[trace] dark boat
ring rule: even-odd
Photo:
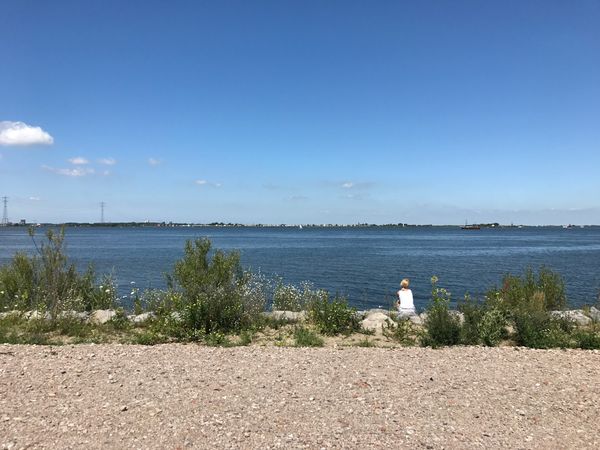
[[[464,226],[461,226],[461,229],[466,230],[479,230],[481,226],[474,224],[469,225],[466,221]]]

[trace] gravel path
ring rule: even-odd
[[[468,347],[437,350],[418,348],[385,349],[371,348],[334,348],[306,349],[267,347],[212,348],[193,345],[170,344],[152,347],[112,345],[86,345],[49,347],[0,345],[0,448],[257,448],[585,448],[599,448],[598,420],[600,400],[600,352]]]

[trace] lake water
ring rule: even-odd
[[[431,275],[439,276],[439,286],[451,290],[454,299],[459,299],[467,292],[477,296],[493,285],[499,285],[504,273],[521,274],[527,266],[537,269],[543,265],[559,272],[565,280],[569,302],[573,306],[595,303],[600,287],[600,227],[564,229],[556,227],[487,229],[468,231],[453,227],[386,228],[224,228],[206,227],[184,228],[70,228],[66,230],[67,253],[80,270],[93,263],[98,273],[113,272],[119,284],[121,294],[127,294],[133,280],[139,288],[165,286],[164,273],[171,271],[175,261],[182,256],[185,241],[199,237],[210,237],[215,248],[240,251],[243,265],[268,275],[281,275],[286,282],[297,283],[308,280],[318,287],[347,295],[354,306],[361,308],[389,306],[402,278],[410,278],[417,308],[424,308],[429,300]],[[34,252],[34,247],[25,227],[0,227],[0,264],[6,264],[17,251]],[[39,228],[36,239],[41,242],[44,230]]]

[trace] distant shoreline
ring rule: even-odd
[[[220,228],[293,228],[299,229],[310,228],[410,228],[461,228],[465,225],[449,224],[442,225],[424,224],[410,224],[406,223],[388,224],[372,224],[368,223],[348,224],[251,224],[216,222],[206,223],[164,222],[106,222],[102,223],[98,222],[93,223],[85,222],[66,222],[62,223],[14,223],[0,226],[0,228],[20,228],[33,226],[36,227],[51,227],[62,226],[75,228],[84,227],[129,228],[157,228],[161,227],[168,228],[205,228],[209,227]],[[505,225],[497,223],[475,223],[471,225],[483,228],[498,229],[543,228],[588,228],[599,227],[600,225],[596,224],[568,225]]]

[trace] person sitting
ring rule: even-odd
[[[410,280],[406,278],[400,282],[401,289],[397,293],[398,297],[398,301],[396,303],[398,310],[399,316],[402,317],[416,315],[416,311],[414,305],[413,296],[412,292],[409,288]]]

